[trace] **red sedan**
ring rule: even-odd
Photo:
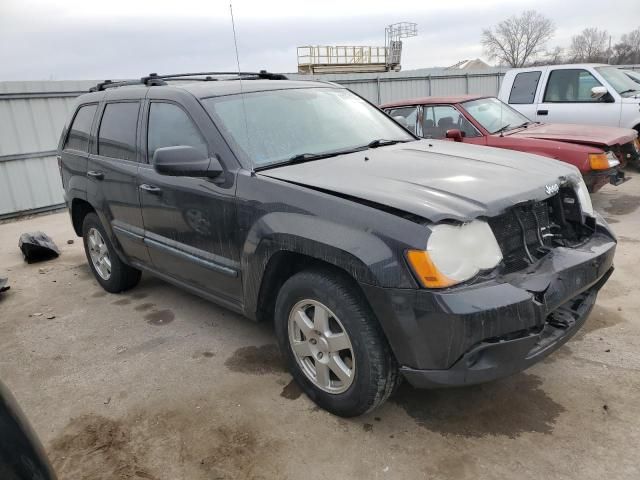
[[[431,97],[388,103],[380,107],[414,133],[425,138],[445,139],[533,153],[567,162],[579,168],[590,191],[594,192],[608,183],[618,185],[626,180],[621,169],[627,162],[640,163],[640,147],[635,130],[600,126],[561,124],[544,124],[531,121],[508,105],[494,97],[474,96]]]

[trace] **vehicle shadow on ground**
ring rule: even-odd
[[[533,432],[550,434],[559,415],[565,411],[564,407],[550,398],[542,388],[542,380],[534,374],[521,373],[509,378],[481,385],[437,390],[416,390],[405,381],[388,402],[400,406],[420,427],[446,435],[453,435],[469,437],[482,437],[490,435],[501,435],[514,438],[525,432]]]

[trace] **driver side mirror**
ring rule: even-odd
[[[447,129],[445,136],[447,139],[451,139],[455,141],[456,142],[462,142],[465,135],[463,134],[465,133],[458,129],[449,129],[448,131]]]
[[[591,98],[597,100],[601,99],[603,97],[608,94],[608,90],[603,86],[596,86],[591,88]]]
[[[154,153],[152,161],[155,169],[159,174],[171,176],[208,177],[213,178],[219,176],[223,170],[219,160],[215,157],[208,157],[198,149],[190,146],[173,146],[158,148]]]

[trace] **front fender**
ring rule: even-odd
[[[396,251],[381,238],[370,232],[309,215],[287,212],[274,212],[266,215],[253,225],[247,236],[242,255],[243,284],[245,295],[245,310],[253,313],[256,309],[261,285],[266,268],[273,255],[282,251],[292,252],[325,262],[344,270],[360,283],[381,286],[394,286],[398,288],[416,288],[415,282],[409,273],[404,263],[402,251]]]

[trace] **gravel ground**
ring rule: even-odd
[[[283,368],[270,324],[257,324],[146,275],[136,289],[122,295],[107,294],[93,281],[79,240],[74,235],[66,212],[0,224],[0,275],[9,275],[10,290],[0,295],[0,376],[17,398],[40,437],[61,479],[146,479],[289,478],[414,479],[418,478],[493,479],[640,479],[640,320],[638,316],[640,272],[637,250],[640,240],[640,178],[617,188],[608,186],[593,198],[595,206],[610,221],[619,238],[615,272],[599,296],[597,306],[581,332],[551,357],[520,375],[481,386],[443,391],[416,391],[406,385],[381,409],[358,419],[340,419],[320,410],[299,391]],[[58,259],[28,266],[17,248],[19,233],[40,229],[52,236],[63,252]]]

